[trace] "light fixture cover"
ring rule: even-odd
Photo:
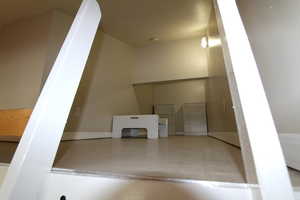
[[[208,48],[208,38],[209,37],[205,36],[201,38],[201,47],[204,48]]]

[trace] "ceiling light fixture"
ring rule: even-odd
[[[212,37],[214,38],[210,38],[208,42],[209,43],[208,46],[210,47],[214,47],[222,45],[221,39],[218,37]]]

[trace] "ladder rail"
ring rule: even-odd
[[[214,0],[214,5],[217,16],[218,27],[220,32],[225,60],[225,65],[226,71],[229,81],[233,102],[238,119],[238,123],[244,123],[239,129],[243,129],[247,131],[239,131],[239,135],[242,147],[248,154],[246,165],[251,165],[252,158],[260,189],[261,196],[263,200],[293,200],[294,196],[290,180],[276,128],[274,122],[256,62],[237,6],[235,0]],[[247,166],[248,176],[253,176],[253,170]]]
[[[22,199],[35,200],[39,200],[42,186],[46,178],[52,167],[69,113],[85,67],[88,57],[101,17],[101,13],[100,8],[96,0],[83,0],[83,1],[66,38],[39,97],[24,132],[9,168],[5,179],[0,190],[0,194],[1,200],[18,200]]]

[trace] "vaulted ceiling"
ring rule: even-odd
[[[142,46],[151,43],[150,38],[157,38],[161,41],[175,40],[198,36],[205,34],[210,14],[211,6],[211,0],[99,0],[102,10],[102,27],[105,32],[129,44],[136,46]],[[0,0],[0,25],[8,24],[20,19],[44,13],[52,9],[58,9],[70,14],[74,15],[80,6],[81,0]]]

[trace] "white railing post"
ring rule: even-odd
[[[47,80],[33,111],[11,164],[3,184],[0,191],[0,200],[39,200],[39,194],[41,186],[52,167],[55,157],[63,132],[83,71],[98,27],[101,16],[100,8],[96,0],[84,0],[78,12],[67,36]]]
[[[240,135],[240,138],[250,140],[245,142],[250,144],[250,149],[242,144],[242,148],[248,148],[250,154],[252,154],[262,199],[265,200],[294,200],[294,196],[286,165],[281,147],[268,102],[265,93],[256,62],[244,27],[236,4],[235,0],[215,0],[214,3],[218,20],[218,26],[221,35],[225,60],[230,60],[230,64],[226,61],[226,69],[231,89],[236,89],[235,94],[233,98],[237,98],[238,105],[234,105],[236,109],[240,109],[247,131],[238,134],[248,134],[246,135]]]

